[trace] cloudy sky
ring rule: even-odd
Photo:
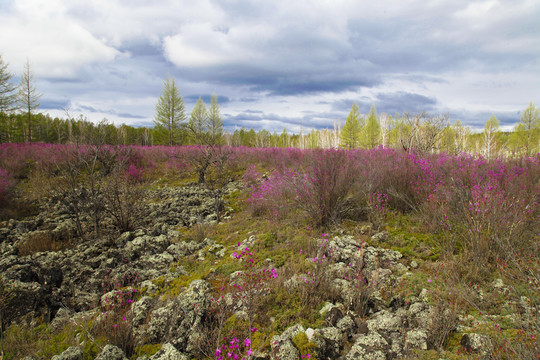
[[[425,110],[433,114],[449,113],[452,121],[458,119],[474,128],[480,128],[493,112],[506,127],[515,124],[531,100],[540,107],[540,1],[536,0],[356,0],[263,0],[0,0],[0,52],[13,74],[19,76],[28,57],[35,74],[36,84],[42,94],[41,111],[59,117],[67,108],[73,117],[82,114],[94,122],[105,118],[117,124],[151,125],[156,103],[168,74],[175,77],[189,112],[200,95],[207,101],[213,92],[217,94],[227,128],[244,127],[274,131],[332,127],[334,120],[344,120],[354,101],[365,114],[374,103],[378,111],[392,114]]]

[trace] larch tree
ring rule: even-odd
[[[514,135],[515,139],[512,139],[518,146],[526,156],[531,156],[538,152],[539,148],[540,134],[540,109],[536,108],[533,102],[530,102],[529,106],[525,110],[522,115],[520,121],[515,130]]]
[[[39,100],[42,95],[37,89],[34,84],[34,75],[31,69],[30,63],[28,59],[27,59],[20,81],[18,92],[18,99],[20,106],[20,108],[26,111],[27,119],[27,141],[30,142],[32,141],[32,112],[37,109],[38,109],[40,105]]]
[[[176,85],[175,79],[168,76],[164,83],[162,94],[159,98],[156,107],[154,122],[157,127],[165,130],[167,134],[169,146],[175,145],[179,142],[182,128],[186,119],[185,108],[184,102]]]
[[[372,149],[378,146],[380,142],[381,128],[377,115],[375,105],[372,105],[364,129],[364,140],[365,144],[368,148]]]
[[[341,146],[348,149],[352,149],[357,148],[360,144],[360,136],[362,128],[361,119],[360,120],[361,115],[357,104],[353,102],[351,109],[343,127],[340,134],[340,142]]]
[[[11,133],[11,120],[9,115],[16,107],[17,101],[16,86],[11,81],[13,76],[8,69],[8,64],[4,62],[0,54],[0,142],[9,142]]]
[[[190,142],[197,145],[204,145],[208,126],[208,113],[206,107],[206,105],[200,97],[199,98],[193,109],[192,109],[188,123],[188,128],[189,132]]]

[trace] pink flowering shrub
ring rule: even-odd
[[[203,323],[203,330],[205,341],[201,341],[200,348],[202,355],[219,359],[249,359],[254,352],[252,343],[257,331],[256,327],[258,306],[259,302],[270,293],[270,284],[279,276],[277,270],[273,268],[266,268],[260,261],[254,250],[242,246],[238,242],[238,250],[234,251],[231,257],[237,260],[244,270],[236,273],[234,277],[220,288],[217,295],[211,299],[210,308]],[[247,317],[237,318],[234,314],[240,311],[244,312]]]
[[[534,239],[540,232],[540,207],[538,194],[540,194],[540,162],[536,157],[517,161],[499,161],[488,163],[482,160],[455,159],[448,170],[450,176],[444,181],[440,182],[424,204],[423,211],[426,221],[431,230],[440,234],[441,248],[444,254],[450,255],[462,249],[468,252],[478,261],[485,263],[500,259],[504,259],[517,252],[528,251],[535,248]]]
[[[135,348],[135,337],[133,331],[133,314],[131,310],[132,305],[139,295],[138,285],[140,280],[137,273],[131,273],[120,277],[112,278],[109,273],[102,285],[105,292],[99,305],[101,312],[95,323],[92,331],[95,336],[103,336],[107,342],[121,348],[127,356],[131,356],[134,352]]]

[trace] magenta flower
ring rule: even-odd
[[[244,341],[244,346],[246,347],[250,347],[251,343],[250,339],[248,338],[247,337]]]

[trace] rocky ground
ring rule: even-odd
[[[93,240],[57,251],[35,252],[23,256],[20,251],[29,240],[52,234],[59,239],[75,231],[69,215],[53,205],[37,216],[21,221],[9,220],[0,227],[0,272],[4,287],[10,290],[9,300],[3,303],[3,324],[8,325],[15,323],[36,326],[42,322],[52,329],[61,329],[68,325],[82,326],[90,319],[98,323],[106,320],[102,312],[120,299],[132,301],[127,312],[135,344],[161,344],[159,350],[151,355],[140,355],[137,359],[167,360],[201,358],[200,343],[215,287],[208,279],[211,269],[203,276],[196,276],[191,269],[181,265],[183,258],[202,263],[210,259],[228,259],[239,246],[223,244],[209,238],[198,240],[183,240],[180,228],[193,226],[202,220],[210,223],[217,219],[212,193],[194,186],[154,190],[150,195],[149,211],[140,229],[111,238]],[[297,359],[306,356],[297,339],[304,338],[311,357],[319,359],[400,359],[411,355],[416,350],[437,349],[451,332],[460,332],[462,347],[482,358],[491,352],[489,337],[472,332],[474,319],[456,313],[446,304],[434,304],[427,288],[406,298],[398,294],[396,289],[419,270],[417,262],[396,251],[368,245],[355,237],[343,235],[321,240],[316,259],[326,259],[324,264],[337,294],[322,306],[319,313],[325,324],[317,328],[294,324],[281,333],[272,335],[267,347],[254,352],[253,359]],[[120,346],[109,344],[100,348],[96,360],[128,359]],[[54,356],[54,360],[86,359],[83,343],[74,345]],[[281,274],[282,285],[289,291],[302,287],[308,274]],[[256,247],[262,240],[256,235],[242,240],[242,246]],[[180,278],[185,282],[175,292],[163,291]],[[373,243],[384,241],[388,233],[374,234]],[[524,311],[532,311],[524,298]],[[505,292],[504,284],[497,282],[500,291]],[[352,263],[356,269],[353,274],[349,269]],[[273,263],[271,257],[267,262],[270,269]],[[246,311],[239,306],[236,312]],[[26,360],[39,358],[28,356]]]

